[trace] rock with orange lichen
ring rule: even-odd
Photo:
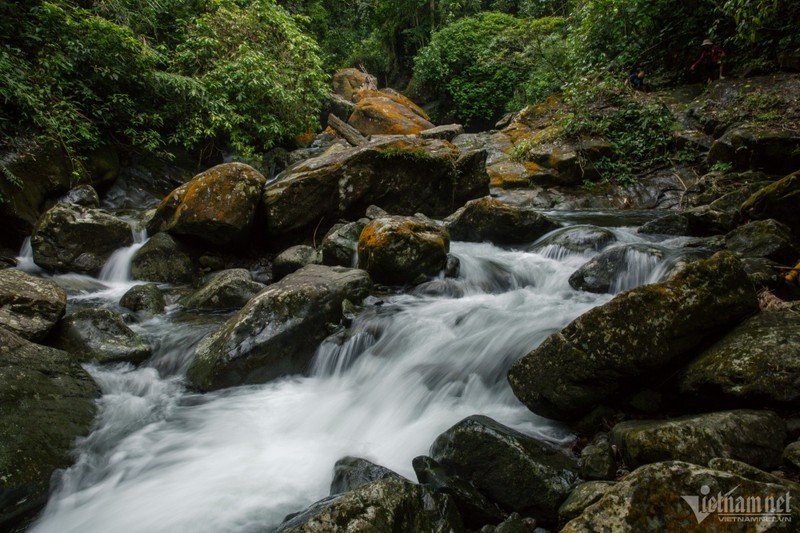
[[[334,94],[346,100],[355,101],[358,99],[357,94],[361,89],[374,90],[377,86],[377,81],[375,77],[367,73],[355,68],[348,68],[346,69],[341,69],[335,72],[332,79],[332,88]]]
[[[320,237],[339,219],[355,220],[363,216],[367,207],[374,204],[396,215],[410,215],[420,212],[432,217],[444,217],[469,200],[488,194],[488,177],[485,171],[485,152],[478,150],[462,151],[445,140],[412,137],[376,140],[363,145],[329,153],[306,161],[281,174],[277,180],[265,187],[263,199],[266,215],[266,234],[284,241],[292,237],[312,239],[314,234]]]
[[[449,248],[449,236],[447,230],[435,222],[423,217],[388,216],[375,219],[368,223],[361,232],[358,243],[358,266],[369,272],[375,282],[387,284],[400,284],[413,282],[419,279],[438,274],[446,265]]]
[[[196,176],[190,181],[171,192],[159,205],[154,216],[148,225],[148,231],[152,234],[162,230],[173,234],[193,236],[212,244],[223,245],[242,240],[248,235],[253,223],[266,179],[258,171],[247,165],[240,163],[226,163],[214,167]]]
[[[417,134],[424,130],[430,129],[435,126],[428,120],[403,103],[399,103],[395,97],[378,93],[379,95],[366,97],[359,100],[354,111],[347,122],[365,136],[386,134],[397,135]]]
[[[398,104],[407,108],[417,115],[430,122],[430,118],[424,110],[406,96],[395,90],[390,88],[385,88],[378,91],[366,89],[362,89],[356,92],[353,99],[357,102],[370,97],[383,97],[388,98]]]

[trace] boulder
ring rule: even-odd
[[[708,466],[713,469],[731,473],[744,477],[751,480],[766,483],[770,483],[784,486],[796,491],[800,492],[800,484],[783,477],[769,473],[740,461],[727,458],[714,458],[709,461]]]
[[[790,309],[764,310],[743,322],[710,347],[704,351],[682,371],[678,384],[681,394],[693,398],[693,403],[723,407],[744,407],[759,408],[766,405],[793,409],[800,408],[800,316]]]
[[[800,235],[800,211],[797,207],[800,203],[800,170],[762,189],[755,193],[743,203],[740,209],[743,217],[747,219],[758,220],[774,219],[788,226],[795,235]]]
[[[664,249],[653,245],[641,244],[626,244],[605,249],[581,267],[569,277],[569,283],[574,289],[597,293],[610,293],[614,294],[644,283],[656,264],[663,260],[665,253]]]
[[[59,199],[59,203],[74,204],[89,208],[100,208],[100,201],[99,196],[94,187],[88,184],[83,184],[69,190],[66,195],[65,195]]]
[[[800,257],[800,250],[797,246],[794,236],[788,226],[773,219],[755,221],[736,228],[725,236],[725,246],[743,256],[752,257],[763,257],[787,265],[795,265]]]
[[[534,184],[540,182],[547,182],[552,179],[551,172],[532,162],[518,162],[507,158],[494,162],[487,167],[487,173],[490,178],[490,186],[494,188],[508,189],[523,188],[529,188]]]
[[[99,273],[106,261],[116,249],[133,244],[133,236],[129,224],[103,210],[87,208],[72,204],[57,204],[41,216],[35,227],[31,239],[34,262],[44,269],[54,271],[70,271],[95,275]]]
[[[377,79],[373,76],[365,72],[355,68],[338,69],[333,75],[332,80],[332,89],[334,94],[346,100],[355,102],[358,98],[358,92],[363,89],[373,90],[377,88]]]
[[[298,270],[307,265],[314,264],[322,264],[320,252],[312,246],[306,245],[297,245],[289,248],[278,255],[273,261],[272,269],[273,281],[277,281]]]
[[[164,230],[177,235],[186,235],[194,237],[213,245],[224,245],[243,241],[248,236],[254,220],[266,179],[255,169],[243,163],[225,163],[214,167],[196,176],[167,195],[158,206],[155,214],[148,224],[147,228],[150,235]]]
[[[266,235],[283,242],[290,237],[301,237],[310,239],[320,225],[327,230],[336,219],[356,220],[364,215],[366,208],[374,204],[394,214],[407,216],[420,212],[433,217],[445,217],[468,200],[488,194],[488,178],[482,165],[485,152],[462,152],[450,142],[435,139],[397,138],[379,140],[308,160],[286,171],[274,182],[265,187],[263,202],[266,212]]]
[[[608,303],[593,309],[576,319],[561,331],[550,336],[537,348],[514,363],[509,371],[508,379],[516,396],[531,410],[543,416],[559,419],[576,419],[586,414],[597,405],[609,403],[646,386],[648,381],[659,381],[665,372],[683,363],[697,346],[717,334],[719,329],[733,325],[757,309],[757,301],[750,282],[739,261],[732,252],[721,252],[708,259],[689,263],[667,282],[642,286],[620,294]]]
[[[47,501],[50,478],[56,470],[69,467],[74,462],[70,453],[76,439],[88,434],[96,412],[95,399],[100,392],[89,375],[65,352],[31,343],[4,328],[0,329],[0,447],[0,530],[10,531],[16,523],[35,513]]]
[[[560,533],[582,533],[588,531],[636,532],[643,531],[668,531],[678,527],[682,530],[695,531],[740,531],[743,524],[734,522],[729,526],[720,522],[716,507],[711,509],[718,501],[717,496],[733,498],[731,507],[750,498],[757,498],[763,509],[768,497],[774,502],[780,501],[785,509],[787,502],[797,498],[800,494],[780,485],[759,482],[734,474],[679,461],[669,461],[646,465],[636,470],[611,488],[594,504],[589,506],[576,518],[565,525]],[[776,531],[793,531],[800,516],[800,508],[791,504],[791,521],[782,523],[776,520],[767,525]]]
[[[582,478],[590,480],[608,480],[614,478],[616,467],[614,455],[608,435],[604,433],[599,433],[593,439],[591,443],[584,447],[581,451],[579,462],[580,474]]]
[[[713,457],[732,458],[763,469],[775,467],[780,464],[786,436],[786,425],[773,411],[735,410],[700,414],[664,420],[636,420],[617,423],[612,430],[611,439],[629,468],[635,468],[648,463],[670,460],[679,460],[705,466]]]
[[[449,249],[449,237],[446,229],[431,220],[418,217],[389,216],[372,220],[363,229],[358,241],[358,266],[368,272],[374,281],[385,284],[402,284],[416,281],[420,277],[434,276],[445,268]]]
[[[461,532],[463,528],[457,511],[448,495],[437,493],[430,489],[410,482],[401,478],[389,477],[362,486],[352,491],[322,500],[290,518],[278,526],[277,533],[322,532],[338,533],[361,532],[425,532],[438,533]]]
[[[67,300],[66,292],[55,283],[49,280],[35,277],[18,270],[4,269],[0,271],[0,326],[4,327],[27,340],[36,341],[42,340],[63,316],[66,310]]]
[[[588,482],[579,484],[570,494],[558,510],[559,525],[563,527],[567,523],[581,514],[586,508],[600,500],[615,483],[607,481],[590,481]]]
[[[800,166],[800,134],[790,130],[771,130],[744,126],[730,129],[714,141],[708,153],[707,162],[709,166],[719,163],[728,163],[736,170],[755,169],[775,174],[794,171]]]
[[[343,300],[359,301],[365,297],[371,288],[371,282],[367,273],[361,270],[309,265],[269,286],[247,303],[241,311],[230,319],[216,332],[208,336],[199,344],[187,375],[190,384],[197,389],[205,391],[243,384],[262,383],[283,375],[305,372],[319,343],[328,335],[327,325],[341,321]]]
[[[591,225],[573,225],[553,232],[533,245],[529,250],[551,257],[558,258],[570,254],[584,254],[594,251],[599,251],[617,240],[615,234],[607,229]]]
[[[53,346],[69,353],[79,362],[94,362],[103,363],[130,362],[136,364],[143,362],[151,356],[151,345],[131,330],[117,313],[107,309],[90,308],[76,311],[59,322],[51,335],[51,342]]]
[[[245,269],[230,269],[215,274],[210,281],[198,290],[181,301],[181,303],[185,308],[211,311],[234,310],[240,309],[267,286],[263,284],[253,281],[251,273]]]
[[[132,311],[143,314],[146,317],[151,317],[160,314],[164,311],[166,304],[165,299],[163,294],[156,284],[152,283],[148,283],[135,286],[128,290],[122,297],[119,303],[121,307],[129,309]]]
[[[337,461],[334,466],[333,478],[330,488],[330,495],[335,495],[354,490],[369,483],[387,478],[392,478],[406,481],[403,477],[391,470],[362,458],[348,456]]]
[[[151,237],[133,256],[131,264],[131,274],[135,279],[149,281],[182,284],[193,282],[196,274],[195,266],[188,249],[165,232],[160,232]]]
[[[386,95],[364,97],[357,102],[355,109],[349,118],[347,123],[366,136],[377,135],[413,135],[434,127],[428,119],[416,113],[413,109],[391,97]]]
[[[678,213],[671,213],[650,221],[638,228],[638,233],[647,234],[652,234],[673,235],[678,236],[689,235],[689,222],[687,217]]]
[[[443,139],[451,142],[455,137],[464,133],[464,127],[460,124],[449,124],[434,127],[420,132],[420,137],[428,139]]]
[[[479,530],[483,525],[497,523],[503,521],[505,514],[470,484],[455,475],[449,475],[443,466],[429,456],[418,456],[413,459],[412,464],[420,484],[429,487],[439,493],[450,494],[462,518],[463,523],[468,529]]]
[[[357,249],[359,237],[368,219],[361,219],[358,221],[334,226],[323,239],[320,248],[322,264],[330,266],[340,266],[351,267],[355,266]]]
[[[454,475],[472,484],[481,494],[507,511],[515,511],[552,523],[557,521],[557,510],[579,481],[577,473],[577,461],[564,450],[545,442],[518,432],[484,416],[474,415],[463,420],[440,435],[431,445],[430,456],[442,465],[449,474]]]
[[[800,469],[800,441],[796,441],[787,445],[784,450],[782,456],[784,461],[794,466],[795,468]]]
[[[698,236],[706,236],[724,234],[736,227],[739,222],[739,217],[738,213],[731,211],[714,207],[711,205],[703,205],[683,210],[681,215],[687,219],[688,227],[687,235]]]
[[[479,199],[469,201],[466,205],[445,219],[445,226],[453,240],[477,242],[488,241],[499,244],[511,244],[530,243],[560,226],[546,216],[532,209],[510,204],[487,196]]]

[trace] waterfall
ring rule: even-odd
[[[134,243],[130,246],[121,248],[113,252],[101,270],[99,277],[100,280],[111,284],[120,283],[126,283],[131,281],[131,262],[134,255],[145,243],[147,239],[146,229],[138,229],[132,225],[132,231]]]
[[[483,244],[453,242],[451,251],[462,263],[458,279],[435,279],[408,293],[370,299],[351,327],[328,338],[317,350],[310,376],[291,376],[261,385],[236,387],[201,395],[187,391],[181,379],[193,346],[219,323],[180,319],[174,312],[136,326],[150,337],[158,339],[154,357],[144,366],[88,367],[103,391],[94,432],[75,447],[76,462],[60,476],[46,509],[31,529],[32,533],[251,532],[270,530],[290,514],[327,495],[334,462],[345,455],[362,456],[414,480],[411,458],[425,453],[437,435],[468,415],[484,414],[520,431],[563,445],[574,438],[562,426],[531,413],[513,396],[505,378],[511,364],[582,313],[609,300],[612,295],[573,291],[568,277],[588,259],[584,254],[544,254]],[[644,240],[631,230],[614,229],[620,241]],[[643,281],[644,274],[634,274],[625,284]]]
[[[32,274],[37,274],[42,272],[42,269],[37,265],[35,263],[33,259],[33,251],[30,237],[26,237],[21,247],[19,254],[16,258],[17,265],[16,268],[25,272]]]

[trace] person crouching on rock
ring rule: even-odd
[[[718,70],[720,80],[725,79],[723,72],[723,59],[725,56],[725,52],[720,46],[716,45],[709,39],[705,39],[702,43],[702,50],[700,55],[691,68],[692,72],[699,70],[703,78],[710,82],[714,79]]]
[[[645,71],[642,69],[635,69],[628,77],[625,82],[626,86],[634,90],[645,91],[644,83]]]

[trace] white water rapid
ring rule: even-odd
[[[310,377],[294,376],[257,386],[238,387],[202,395],[186,391],[182,377],[197,342],[225,318],[208,315],[194,320],[175,307],[165,315],[136,326],[154,343],[154,356],[145,366],[88,367],[103,391],[94,433],[76,445],[74,466],[64,472],[45,510],[31,529],[32,533],[211,533],[268,531],[288,515],[327,495],[335,461],[346,455],[362,456],[415,480],[410,460],[426,452],[436,436],[466,416],[482,413],[526,433],[567,444],[572,438],[563,428],[528,411],[513,396],[504,376],[510,364],[582,313],[612,297],[572,290],[568,278],[589,256],[561,253],[557,259],[521,249],[505,249],[487,244],[453,243],[452,252],[462,261],[459,278],[434,280],[409,294],[370,299],[347,335],[332,336],[319,347]],[[120,295],[107,284],[122,277],[123,267],[110,269],[94,290],[72,290],[71,297],[114,306]],[[650,281],[656,265],[652,259],[632,255],[628,271],[636,280],[618,279],[619,288]],[[619,242],[644,242],[631,228],[615,228]]]

